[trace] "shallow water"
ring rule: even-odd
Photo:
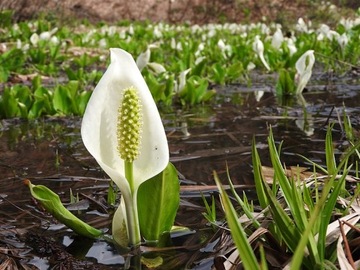
[[[315,162],[324,165],[324,142],[326,129],[330,123],[334,123],[333,132],[334,144],[339,155],[349,146],[341,123],[344,109],[350,118],[354,129],[358,131],[360,123],[360,88],[356,77],[332,78],[322,82],[323,77],[319,74],[317,84],[311,85],[303,96],[306,102],[305,108],[295,100],[279,101],[274,97],[272,83],[255,82],[250,87],[242,85],[233,85],[225,87],[215,87],[219,94],[217,102],[208,106],[200,106],[187,110],[169,110],[162,107],[162,115],[169,141],[171,160],[181,174],[181,205],[175,222],[190,229],[186,234],[173,236],[170,245],[162,249],[142,247],[141,255],[152,257],[161,256],[164,260],[164,269],[209,269],[224,251],[224,243],[230,243],[223,231],[213,230],[201,213],[205,211],[201,196],[201,191],[208,197],[212,194],[216,195],[213,178],[213,170],[217,172],[224,183],[227,179],[226,166],[228,167],[232,181],[241,189],[252,191],[251,144],[254,137],[264,166],[269,164],[266,142],[271,126],[276,142],[283,141],[281,158],[286,165],[298,165],[312,167],[297,154],[303,155]],[[75,238],[71,231],[58,224],[42,211],[31,198],[28,188],[22,183],[27,177],[35,184],[45,184],[59,194],[63,202],[69,202],[69,190],[79,194],[80,201],[76,213],[99,229],[109,228],[113,208],[107,206],[105,199],[108,183],[107,177],[83,146],[79,131],[81,119],[46,119],[29,122],[18,120],[2,120],[0,128],[0,247],[7,252],[17,265],[34,265],[40,269],[46,269],[54,266],[54,258],[41,252],[36,252],[25,234],[30,232],[48,237],[53,241],[52,246],[58,245],[74,257],[92,269],[117,269],[139,264],[139,255],[121,252],[104,240],[86,243],[81,239]],[[260,101],[256,101],[254,91],[266,91]],[[1,264],[9,257],[2,255],[0,260]],[[304,129],[304,114],[308,126]],[[79,263],[79,269],[84,269],[84,265]],[[284,107],[284,102],[292,104]],[[221,209],[218,215],[222,216]],[[80,251],[84,253],[74,254]]]

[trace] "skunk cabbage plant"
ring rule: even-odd
[[[166,135],[158,110],[146,83],[132,56],[123,50],[114,48],[110,50],[111,63],[93,92],[86,109],[81,126],[81,134],[85,146],[101,167],[110,177],[119,188],[122,195],[122,200],[114,216],[112,231],[115,241],[123,245],[125,240],[129,245],[138,245],[141,240],[138,215],[137,198],[138,189],[142,183],[162,172],[167,166],[169,162],[169,153]]]
[[[297,85],[296,89],[296,93],[297,95],[301,94],[311,77],[312,73],[313,66],[315,62],[314,50],[308,50],[298,59],[295,65],[296,70],[295,81],[296,85]]]
[[[253,43],[252,45],[253,49],[253,50],[257,55],[268,71],[270,71],[270,67],[266,61],[264,57],[264,45],[262,41],[261,41],[259,36],[257,34]]]

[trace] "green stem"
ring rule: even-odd
[[[134,192],[134,185],[133,168],[133,163],[134,162],[125,160],[124,162],[125,164],[125,176],[129,184],[131,193],[132,195]]]
[[[130,245],[136,246],[140,244],[141,240],[139,222],[138,216],[137,201],[137,191],[134,190],[133,163],[129,161],[125,161],[125,177],[129,183],[130,189],[130,194],[123,194],[125,203],[127,223],[127,229],[129,240]]]

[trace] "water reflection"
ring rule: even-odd
[[[358,88],[342,86],[335,92],[325,91],[323,87],[313,87],[308,93],[304,93],[303,100],[299,103],[295,100],[280,100],[274,97],[270,89],[252,85],[259,90],[266,90],[258,102],[253,92],[243,86],[228,86],[226,90],[218,88],[219,95],[216,104],[180,110],[164,109],[162,115],[169,141],[171,159],[181,174],[182,185],[214,185],[212,173],[216,169],[221,179],[226,180],[226,163],[233,183],[252,186],[251,141],[255,137],[263,165],[269,165],[268,151],[266,145],[268,130],[271,125],[276,142],[283,141],[281,158],[288,166],[293,165],[310,166],[296,154],[301,154],[324,166],[324,141],[326,129],[329,123],[335,123],[333,136],[339,155],[345,139],[339,116],[345,108],[355,130],[359,130],[360,120],[360,92]],[[0,212],[0,228],[10,227],[56,234],[70,251],[75,242],[66,229],[59,229],[51,233],[48,228],[52,226],[53,220],[44,217],[44,213],[37,208],[31,200],[29,192],[22,182],[25,177],[37,184],[45,184],[54,190],[66,201],[70,189],[81,194],[90,206],[80,210],[82,217],[96,222],[99,227],[105,228],[109,227],[112,209],[106,207],[106,202],[102,201],[106,194],[108,179],[85,149],[82,143],[79,130],[81,118],[71,119],[47,119],[30,122],[15,120],[2,120],[0,128]],[[214,234],[201,214],[204,210],[199,191],[190,194],[182,191],[182,203],[177,218],[177,224],[187,226],[194,230],[194,234],[173,240],[173,244],[182,247],[171,252],[159,251],[169,261],[181,261],[185,266],[189,261],[189,256],[195,253],[200,254],[192,262],[192,267],[196,268],[195,262],[209,264],[209,254],[204,254],[216,240],[208,241]],[[84,260],[95,261],[101,265],[123,266],[127,264],[126,256],[119,255],[114,247],[103,241],[91,243]],[[39,266],[49,263],[31,254],[29,263]]]

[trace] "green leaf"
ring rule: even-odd
[[[335,174],[336,172],[336,163],[334,149],[332,137],[332,129],[330,126],[327,130],[325,142],[326,163],[327,167],[328,175],[331,176]]]
[[[279,72],[279,77],[275,87],[277,96],[287,95],[295,93],[295,85],[293,79],[292,79],[289,71],[285,69],[281,69]]]
[[[174,222],[179,204],[179,197],[180,187],[176,169],[170,162],[164,171],[143,183],[139,188],[137,197],[140,228],[142,236],[148,241],[157,241],[163,233],[170,232]]]
[[[8,118],[19,116],[20,112],[16,98],[13,91],[9,88],[5,88],[3,93],[2,96],[2,104],[4,107],[3,109],[5,113],[5,117]]]
[[[288,207],[289,207],[293,218],[291,221],[288,216],[277,201],[273,195],[268,192],[268,198],[270,201],[271,209],[275,216],[274,217],[275,222],[279,225],[280,229],[284,236],[285,240],[294,252],[297,242],[293,242],[294,239],[299,239],[298,237],[305,229],[308,223],[308,222],[304,207],[304,202],[302,199],[301,190],[300,186],[296,183],[296,179],[288,179],[285,171],[281,164],[278,151],[277,152],[273,136],[271,129],[268,141],[271,160],[274,170],[274,174],[279,183]],[[308,236],[308,246],[310,255],[313,260],[318,263],[319,262],[319,258],[314,237],[314,235],[310,234]],[[291,227],[287,225],[290,221],[294,223],[295,230],[287,230]],[[280,224],[283,224],[281,228]]]
[[[28,118],[32,119],[40,117],[44,109],[44,101],[42,100],[36,100],[32,106],[28,113]]]
[[[61,86],[58,86],[55,90],[54,92],[53,103],[55,110],[62,114],[68,114],[70,111],[71,100],[70,99],[68,96],[68,90]]]
[[[1,66],[0,67],[0,83],[8,82],[7,81],[10,74],[9,69],[8,71],[5,67]]]
[[[258,151],[257,152],[255,138],[253,138],[252,147],[252,156],[253,170],[255,186],[258,200],[262,209],[265,209],[269,204],[266,194],[264,183],[261,166],[262,166],[261,163]]]
[[[80,94],[79,95],[77,101],[78,113],[79,115],[83,115],[85,111],[86,107],[87,104],[91,96],[92,92],[88,91],[84,91]]]
[[[243,228],[239,222],[237,214],[232,204],[221,183],[218,177],[216,172],[214,172],[214,178],[217,186],[219,190],[221,196],[221,200],[226,217],[231,233],[233,239],[239,252],[239,255],[243,263],[244,269],[249,270],[259,270],[261,269],[258,263],[255,255],[252,248],[249,243],[247,237]]]
[[[62,223],[71,229],[76,233],[83,236],[91,238],[95,238],[100,236],[104,233],[102,231],[92,227],[78,218],[68,210],[65,207],[61,202],[59,196],[51,190],[45,186],[41,185],[33,185],[29,180],[25,180],[25,184],[30,188],[30,191],[33,197],[38,200],[45,209],[47,211],[55,218]]]

